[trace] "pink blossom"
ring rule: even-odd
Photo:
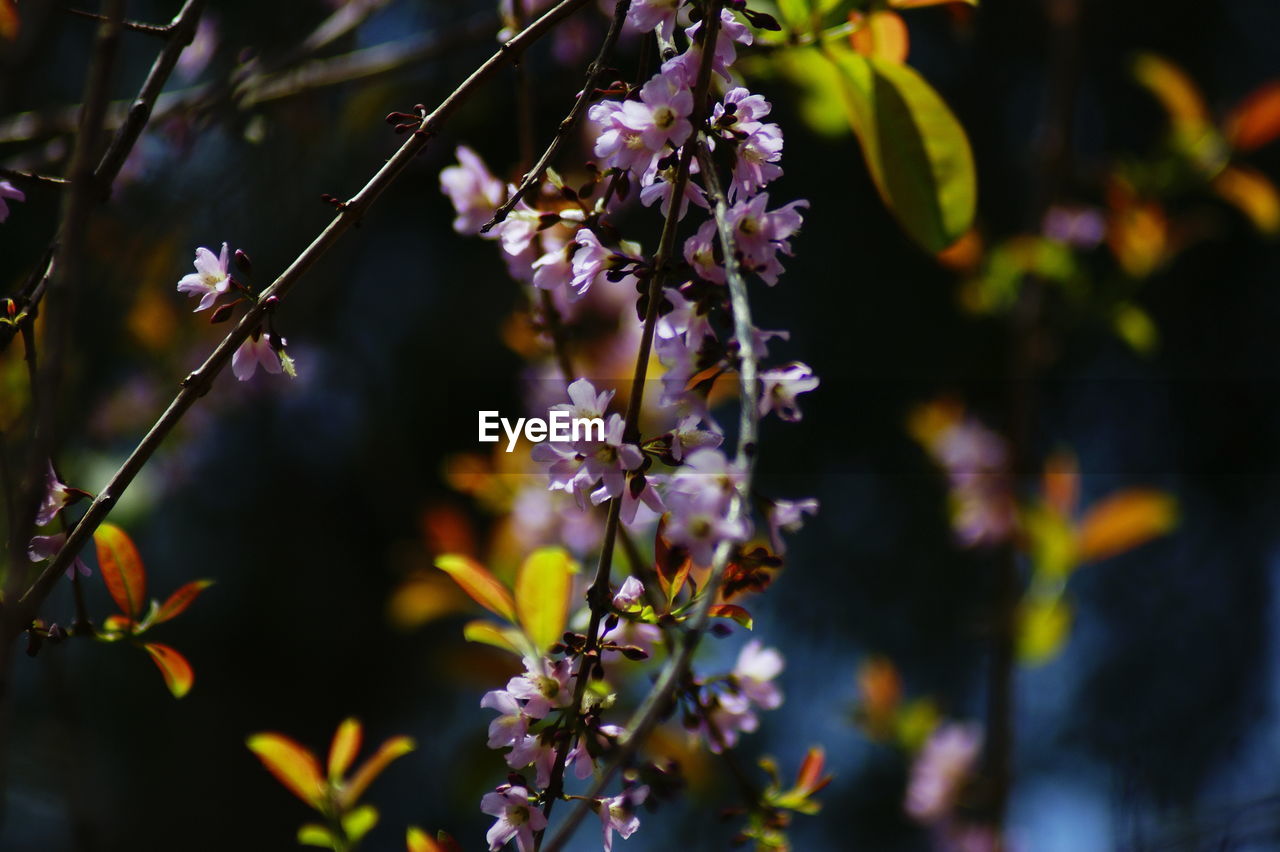
[[[776,500],[768,514],[771,544],[775,553],[781,555],[785,553],[785,541],[781,532],[793,533],[799,531],[803,525],[804,514],[815,515],[819,508],[818,500],[811,498],[795,501],[783,500]]]
[[[785,664],[781,655],[776,649],[763,647],[759,639],[752,639],[742,648],[732,673],[733,678],[740,692],[754,704],[764,710],[776,709],[782,702],[782,695],[773,680],[781,673]]]
[[[246,381],[254,375],[259,365],[268,373],[277,374],[283,372],[281,357],[277,352],[277,347],[273,346],[270,334],[257,330],[244,341],[233,355],[232,366],[233,373],[241,381]],[[285,341],[280,339],[278,348],[283,349]]]
[[[756,273],[769,285],[776,284],[779,275],[784,271],[777,259],[778,252],[791,255],[790,238],[800,230],[803,220],[799,209],[809,206],[805,200],[794,201],[773,211],[767,211],[768,193],[761,193],[748,200],[735,203],[729,210],[728,219],[734,231],[736,247],[746,268]]]
[[[497,852],[512,839],[516,840],[519,852],[534,852],[534,833],[545,828],[547,821],[543,813],[531,804],[526,787],[505,784],[482,797],[481,811],[497,818],[495,824],[488,831],[486,837],[490,852]]]
[[[628,839],[639,827],[639,820],[636,814],[636,807],[644,802],[647,797],[649,790],[646,785],[626,790],[618,796],[598,800],[597,809],[602,821],[603,839],[603,852],[612,852],[613,844],[613,835],[615,831],[624,839]]]
[[[775,411],[781,419],[790,422],[798,422],[802,416],[796,401],[796,396],[816,389],[820,381],[806,364],[794,362],[786,366],[765,371],[760,374],[761,392],[759,403],[759,411],[761,418],[771,411]]]
[[[507,685],[507,690],[512,696],[527,701],[522,711],[528,718],[543,719],[552,709],[567,706],[573,694],[571,665],[568,660],[553,661],[543,658],[525,658],[526,673],[512,678]]]
[[[47,536],[36,536],[31,539],[28,546],[28,559],[33,562],[40,562],[54,558],[66,542],[66,533],[58,533]],[[87,565],[77,556],[66,570],[67,579],[72,579],[77,570],[81,576],[90,576],[91,572]]]
[[[0,224],[7,220],[9,213],[9,208],[7,204],[8,200],[21,201],[26,201],[25,193],[15,187],[8,180],[0,180]]]
[[[754,39],[750,29],[738,21],[730,10],[721,9],[721,24],[712,61],[712,70],[726,81],[733,80],[729,68],[736,59],[736,44],[750,45]],[[670,74],[681,80],[686,87],[695,85],[701,60],[701,45],[695,40],[703,22],[699,22],[684,30],[691,44],[688,50],[664,63],[662,67],[663,73]]]
[[[457,213],[452,225],[459,234],[475,234],[505,200],[504,184],[491,174],[482,159],[470,147],[460,146],[455,150],[459,164],[442,169],[439,177],[441,189],[450,199]]]
[[[701,449],[686,456],[685,463],[670,477],[666,498],[670,511],[664,535],[673,543],[687,547],[693,560],[700,565],[710,565],[716,548],[721,541],[745,541],[749,534],[749,525],[743,517],[730,521],[726,516],[738,480],[742,475],[717,449]]]
[[[783,138],[778,124],[760,124],[739,142],[729,195],[732,200],[752,195],[782,174],[782,168],[775,163],[782,158]]]
[[[200,296],[201,300],[195,310],[197,312],[211,307],[220,295],[228,291],[231,285],[229,270],[229,253],[228,244],[223,242],[219,256],[215,257],[211,251],[204,247],[197,248],[194,263],[196,272],[188,274],[178,281],[177,291],[195,296]]]
[[[704,448],[716,448],[723,442],[723,436],[717,432],[697,428],[704,418],[699,414],[692,414],[681,419],[671,433],[671,457],[679,463],[687,453]]]
[[[500,715],[491,721],[488,731],[488,747],[496,749],[515,744],[522,740],[527,733],[531,717],[513,694],[509,691],[491,690],[482,697],[481,707],[498,711]]]
[[[36,526],[43,526],[50,523],[62,509],[84,496],[84,492],[70,488],[60,481],[53,466],[52,461],[49,461],[45,479],[46,487],[45,495],[35,519]]]
[[[643,173],[647,171],[653,158],[666,150],[668,144],[679,146],[693,133],[689,118],[693,105],[692,93],[679,77],[658,73],[641,88],[639,101],[606,101],[595,104],[588,110],[588,117],[602,126],[593,152],[609,166]]]
[[[626,611],[639,604],[644,594],[644,584],[637,578],[631,575],[624,582],[612,600],[613,607],[620,611]]]
[[[678,13],[682,0],[633,0],[627,12],[626,27],[629,31],[646,33],[658,28],[661,39],[668,41],[673,39]]]
[[[664,216],[669,214],[678,165],[679,157],[673,154],[667,157],[655,159],[642,178],[640,196],[641,204],[647,207],[660,200],[660,210]],[[683,193],[683,200],[679,215],[680,220],[687,214],[690,202],[705,209],[711,209],[702,189],[692,180],[687,180]],[[701,170],[695,158],[690,163],[690,175],[697,175]]]
[[[982,740],[980,729],[975,724],[945,723],[934,732],[924,746],[913,764],[905,802],[905,810],[912,818],[925,823],[937,822],[948,816],[955,804],[961,789],[973,770],[981,750]]]

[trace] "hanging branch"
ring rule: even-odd
[[[483,83],[572,13],[587,4],[587,0],[563,0],[506,43],[442,101],[435,111],[426,116],[401,147],[350,200],[341,205],[332,221],[266,290],[199,368],[186,377],[172,402],[96,497],[57,554],[17,602],[17,617],[7,620],[1,641],[11,641],[28,624],[55,584],[59,574],[64,571],[155,451],[192,405],[208,391],[217,375],[225,368],[237,348],[260,325],[266,315],[343,234],[363,217],[383,191],[392,184],[444,123]]]
[[[599,84],[621,31],[632,0],[618,0],[608,31],[595,60],[589,65],[585,84],[569,113],[561,122],[553,139],[532,169],[526,173],[520,184],[509,198],[497,210],[491,219],[481,227],[480,233],[488,233],[494,226],[503,221],[525,195],[540,181],[549,165],[587,108]]]
[[[629,762],[669,707],[677,690],[689,674],[693,657],[710,624],[710,610],[719,591],[733,548],[732,542],[722,540],[715,551],[711,572],[687,629],[673,656],[666,663],[652,689],[630,719],[611,759],[600,771],[590,788],[576,804],[541,852],[561,852],[582,820],[592,811],[593,800],[599,797],[616,773]],[[740,266],[732,228],[728,221],[728,203],[706,146],[699,145],[700,171],[712,201],[718,235],[723,253],[735,334],[740,346],[739,353],[740,410],[738,443],[734,463],[741,471],[727,515],[729,523],[741,519],[748,509],[756,456],[759,412],[758,406],[757,355],[754,344],[754,331],[746,284]],[[713,9],[705,20],[718,20],[718,9]]]
[[[660,237],[647,296],[646,313],[626,412],[623,438],[624,442],[637,442],[639,435],[638,426],[659,307],[673,252],[684,195],[697,142],[697,134],[707,112],[707,92],[710,84],[715,42],[719,32],[721,0],[711,0],[707,11],[706,24],[701,33],[703,50],[693,92],[693,115],[695,131],[682,148],[672,186],[672,200]],[[610,608],[609,584],[614,547],[620,523],[622,498],[610,499],[599,559],[593,581],[587,593],[590,615],[585,644],[576,673],[573,707],[576,721],[580,718],[588,677],[598,656],[599,627]],[[546,793],[543,816],[549,816],[556,800],[562,795],[565,766],[574,737],[570,736],[559,745]],[[540,844],[542,833],[538,833],[535,848]]]

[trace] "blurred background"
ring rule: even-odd
[[[1014,700],[1008,834],[1019,850],[1280,849],[1280,646],[1277,641],[1280,487],[1280,256],[1276,104],[1258,89],[1280,77],[1280,6],[1270,0],[986,0],[904,12],[912,65],[944,96],[971,140],[979,187],[975,231],[942,255],[920,250],[882,203],[839,106],[781,61],[746,66],[786,134],[785,171],[770,196],[811,202],[782,284],[752,293],[759,324],[793,332],[779,354],[813,365],[823,385],[802,400],[803,423],[765,422],[760,465],[764,493],[821,500],[768,593],[751,602],[756,634],[786,655],[785,704],[743,741],[746,756],[773,754],[790,777],[810,744],[823,744],[833,777],[819,814],[795,819],[796,850],[930,850],[944,841],[902,808],[911,768],[932,719],[982,723],[987,716],[994,598],[1011,563],[1024,598],[1018,658],[1008,671]],[[455,233],[437,175],[466,143],[504,178],[518,173],[517,78],[506,71],[463,108],[363,221],[310,272],[277,314],[300,376],[220,377],[110,516],[138,542],[155,597],[202,576],[217,582],[157,639],[180,649],[197,671],[194,690],[175,702],[142,652],[77,640],[19,660],[1,849],[288,849],[307,814],[242,744],[253,731],[279,730],[320,751],[345,715],[363,719],[370,744],[404,733],[420,743],[370,790],[383,818],[363,848],[400,849],[405,824],[445,829],[475,850],[488,823],[477,802],[507,771],[485,744],[480,695],[509,676],[511,659],[461,639],[474,607],[430,578],[433,556],[464,545],[483,553],[496,518],[456,472],[477,463],[476,410],[519,411],[527,370],[511,317],[526,301],[491,244]],[[320,194],[350,197],[402,141],[382,121],[387,112],[436,103],[494,48],[499,14],[488,1],[372,3],[358,27],[310,56],[298,50],[335,4],[214,2],[163,103],[90,230],[91,285],[83,293],[58,437],[65,480],[96,491],[222,334],[173,289],[198,246],[243,248],[253,258],[254,286],[265,287],[332,217]],[[1115,494],[1158,496],[1155,522],[1127,519],[1108,558],[1053,571],[1041,544],[966,541],[955,516],[960,496],[920,414],[944,406],[946,424],[989,430],[1019,505],[1049,504],[1039,478],[1046,459],[1075,459],[1076,519]],[[43,4],[20,4],[22,34],[0,54],[0,166],[58,172],[68,152],[64,109],[79,102],[93,25]],[[736,827],[714,817],[735,792],[714,760],[691,754],[689,800],[652,814],[624,848],[726,849]],[[607,20],[593,9],[527,56],[539,150],[570,106]],[[0,231],[5,293],[21,286],[57,223],[59,190],[27,185]],[[112,94],[132,98],[159,46],[153,36],[127,32]],[[230,98],[220,82],[253,59],[314,72]],[[25,403],[24,367],[14,346],[0,356],[0,415],[11,422]],[[654,246],[659,219],[640,208],[625,215],[629,235]],[[699,666],[730,665],[746,633],[714,641]],[[167,22],[177,3],[131,2],[130,18]],[[97,575],[85,587],[96,619],[114,610]],[[44,608],[50,619],[71,617],[71,590],[61,588]],[[640,43],[625,39],[614,61],[632,77]],[[575,143],[560,158],[568,173],[586,156]],[[595,826],[585,827],[575,849],[599,848]]]

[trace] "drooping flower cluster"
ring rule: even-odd
[[[545,472],[538,500],[511,499],[511,506],[534,505],[540,517],[551,512],[545,495],[555,495],[572,515],[615,500],[623,537],[658,526],[659,589],[632,577],[574,626],[599,625],[594,637],[571,631],[548,652],[524,655],[525,673],[483,696],[482,706],[497,713],[489,725],[489,746],[503,751],[513,776],[484,800],[483,809],[497,819],[488,837],[493,850],[514,839],[523,850],[542,825],[539,805],[564,792],[554,780],[561,761],[567,777],[586,778],[627,732],[602,720],[625,666],[660,652],[663,628],[690,618],[699,603],[709,604],[713,617],[751,622],[733,596],[762,590],[781,560],[783,534],[797,531],[818,502],[762,499],[770,547],[749,543],[757,528],[741,487],[747,472],[726,453],[714,410],[741,365],[741,348],[734,334],[723,245],[713,212],[712,186],[725,185],[726,228],[742,276],[774,287],[803,223],[806,201],[771,204],[769,191],[782,172],[783,135],[766,98],[732,82],[738,47],[752,44],[753,34],[732,10],[721,11],[708,92],[697,92],[705,20],[691,21],[684,0],[633,0],[625,19],[628,32],[656,31],[665,42],[684,35],[684,47],[639,86],[614,85],[587,108],[592,161],[572,180],[553,171],[492,224],[495,212],[518,189],[496,177],[473,150],[459,146],[456,163],[441,171],[440,186],[455,207],[454,229],[498,242],[511,277],[526,285],[540,351],[556,350],[555,368],[566,374],[558,387],[541,372],[529,399],[530,415],[561,414],[602,423],[603,429],[534,445],[531,456]],[[745,644],[731,673],[692,679],[684,694],[690,730],[712,751],[727,749],[759,725],[758,713],[782,704],[775,680],[785,667],[780,653],[754,641]],[[798,397],[819,387],[811,368],[795,362],[759,370],[757,415],[800,421]],[[612,217],[635,198],[686,231],[667,257],[656,258],[620,233]],[[629,779],[621,794],[593,800],[609,851],[615,833],[628,838],[639,826],[635,810],[659,781],[644,775]],[[661,374],[653,389],[619,384],[611,376],[631,375],[639,341],[650,337]],[[751,329],[754,358],[791,337],[786,331]],[[723,589],[702,588],[707,570],[728,553]],[[509,331],[513,349],[533,355],[539,348]],[[644,321],[651,291],[660,299],[651,326]],[[697,224],[678,225],[696,208],[705,211]],[[618,390],[633,396],[624,407],[614,397]],[[708,167],[727,178],[713,184]],[[632,311],[628,294],[642,296]]]

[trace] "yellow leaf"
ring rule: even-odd
[[[248,748],[255,753],[269,771],[288,789],[313,808],[321,809],[324,799],[325,786],[317,760],[308,750],[293,740],[281,734],[267,732],[253,735],[247,741]]]
[[[408,852],[443,852],[443,848],[421,828],[411,827],[406,832],[406,844]]]
[[[332,741],[328,757],[328,773],[331,783],[337,784],[352,764],[362,742],[362,726],[356,718],[348,718],[339,724]]]
[[[1116,305],[1112,315],[1112,324],[1117,334],[1139,354],[1144,355],[1152,354],[1158,345],[1160,337],[1158,329],[1147,312],[1129,301]]]
[[[1057,596],[1043,598],[1033,598],[1022,605],[1019,612],[1019,623],[1018,650],[1020,659],[1026,664],[1034,666],[1046,663],[1060,653],[1068,638],[1072,621],[1072,611],[1070,605]]]
[[[335,845],[335,839],[328,829],[318,824],[305,824],[298,829],[297,841],[300,845],[311,846],[328,849],[333,849]]]
[[[563,548],[541,548],[524,560],[517,573],[515,595],[515,601],[521,627],[537,649],[543,653],[561,639],[568,618],[571,580],[578,567]]]
[[[1212,128],[1209,112],[1197,87],[1182,70],[1164,58],[1149,53],[1140,55],[1134,62],[1134,75],[1136,80],[1150,91],[1161,103],[1169,114],[1174,132],[1188,140],[1197,139]]]
[[[962,3],[976,7],[979,5],[979,0],[889,0],[888,5],[893,8],[909,9],[914,8],[921,8],[933,6],[944,5],[951,3]]]
[[[448,579],[438,574],[421,571],[415,571],[405,578],[393,592],[388,602],[388,618],[395,627],[402,630],[411,630],[444,615],[464,609],[469,606],[458,592],[457,586]]]
[[[1096,561],[1123,553],[1171,530],[1177,523],[1177,502],[1169,495],[1158,491],[1143,489],[1131,489],[1111,495],[1092,506],[1081,521],[1077,533],[1077,551],[1081,562]]]
[[[363,805],[353,810],[342,818],[343,830],[351,844],[356,844],[377,824],[379,813],[373,805]]]
[[[536,653],[523,633],[511,628],[503,628],[489,621],[483,620],[477,620],[467,623],[464,627],[463,632],[464,638],[469,641],[489,645],[510,651],[520,656]]]
[[[437,558],[435,562],[436,567],[450,575],[467,594],[487,609],[512,622],[516,620],[515,604],[510,593],[505,586],[475,560],[463,555],[448,554]]]
[[[1222,198],[1236,207],[1249,218],[1258,231],[1267,235],[1274,235],[1280,231],[1280,197],[1274,184],[1260,172],[1244,166],[1232,165],[1217,174],[1211,182],[1212,189]]]
[[[341,800],[343,808],[350,808],[356,803],[367,788],[386,768],[394,760],[411,752],[416,748],[416,744],[412,738],[401,736],[386,741],[371,758],[362,765],[347,785],[342,789]]]

